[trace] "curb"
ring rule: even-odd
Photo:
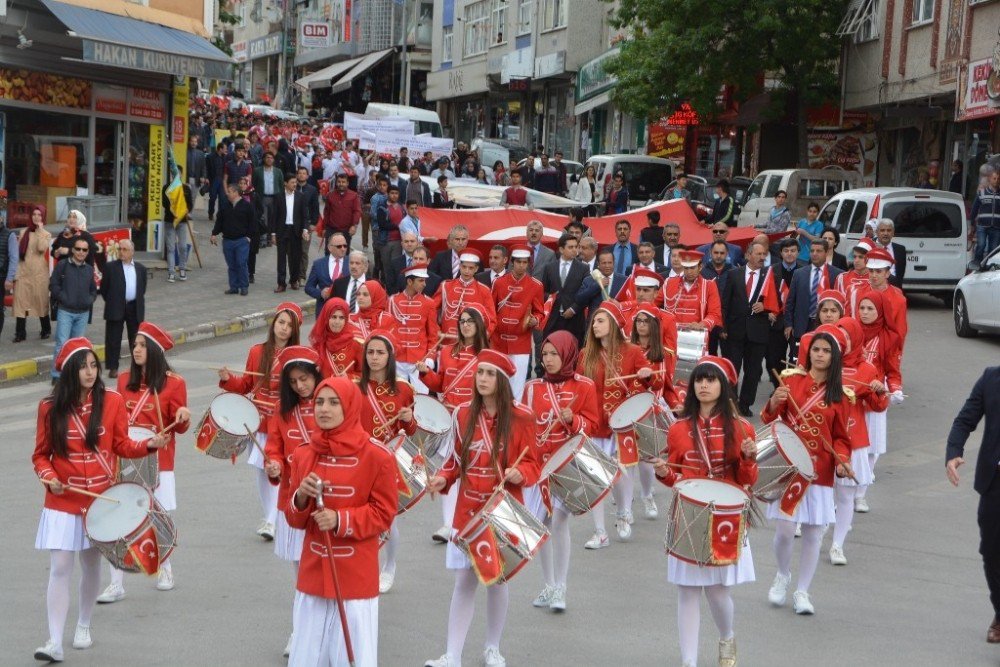
[[[175,347],[207,340],[240,334],[258,329],[265,328],[274,317],[274,310],[256,312],[219,322],[211,322],[168,331],[175,341]],[[52,369],[53,355],[44,355],[39,357],[0,364],[0,384],[31,378],[49,373]],[[304,315],[315,315],[315,298],[300,304]],[[95,352],[100,360],[104,362],[105,345],[95,345]]]

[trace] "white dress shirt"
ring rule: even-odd
[[[134,261],[128,263],[122,262],[122,264],[125,280],[125,301],[130,302],[136,300],[137,290],[137,278],[136,269]]]
[[[263,196],[273,196],[276,192],[276,187],[275,170],[272,166],[271,168],[263,167]]]
[[[349,281],[345,295],[345,299],[349,304],[350,302],[353,291],[358,288],[366,282],[366,278],[363,273],[359,278],[356,279],[352,276],[350,281]]]
[[[293,216],[294,210],[294,202],[295,192],[289,193],[286,190],[285,195],[286,217],[284,223],[286,226],[290,226],[294,224]]]
[[[345,273],[344,258],[337,259],[331,254],[328,258],[328,272],[332,280],[334,279],[336,267],[339,263],[339,273],[336,274],[336,279],[346,274]]]

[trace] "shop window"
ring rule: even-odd
[[[491,22],[492,28],[491,39],[493,44],[502,44],[506,42],[506,29],[508,2],[507,0],[493,0]]]
[[[481,1],[465,6],[463,57],[469,57],[485,53],[489,44],[489,8],[486,0]]]
[[[855,36],[855,41],[857,43],[874,40],[879,37],[878,25],[877,24],[879,9],[879,0],[870,0],[870,10],[859,19],[858,26]]]
[[[453,26],[449,25],[442,28],[441,57],[441,62],[451,62],[453,58]]]
[[[935,0],[913,0],[913,9],[912,24],[920,24],[932,21],[934,13],[934,6]]]
[[[568,0],[544,0],[544,21],[543,30],[550,30],[565,27],[567,23],[567,12]]]
[[[534,12],[534,0],[520,0],[518,8],[517,33],[518,36],[531,33],[532,16]]]

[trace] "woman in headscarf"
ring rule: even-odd
[[[28,315],[40,317],[41,339],[47,339],[51,334],[49,281],[49,269],[45,254],[51,242],[51,235],[45,228],[44,217],[40,208],[32,209],[30,225],[21,230],[18,245],[19,259],[14,288],[13,314],[16,318],[14,344],[26,340],[26,323]]]
[[[87,230],[87,220],[84,214],[77,210],[71,210],[66,219],[66,226],[63,231],[52,243],[52,255],[56,261],[68,258],[71,254],[73,245],[77,237],[86,238],[89,248],[86,261],[93,267],[98,254],[99,247],[95,239]]]
[[[338,610],[334,575],[338,581],[357,667],[377,667],[378,622],[379,536],[390,528],[397,506],[397,464],[390,451],[371,440],[360,424],[362,396],[354,382],[346,377],[330,377],[318,384],[313,402],[316,427],[307,446],[298,448],[293,455],[289,488],[295,489],[286,514],[290,527],[306,530],[293,607],[294,634],[289,657],[289,665],[348,665],[347,653]]]
[[[356,377],[361,373],[362,359],[362,340],[358,329],[349,321],[350,311],[348,303],[343,298],[335,297],[326,301],[310,334],[310,341],[320,358],[320,367],[323,377],[346,375],[350,377]]]
[[[544,377],[531,380],[526,384],[521,401],[535,416],[535,457],[540,466],[544,466],[553,454],[577,434],[591,435],[599,422],[596,389],[593,381],[575,372],[579,351],[577,339],[567,331],[556,331],[547,336],[541,347],[541,364],[545,372]],[[525,501],[529,509],[550,528],[550,540],[545,543],[538,554],[542,569],[545,586],[533,602],[534,607],[547,607],[558,613],[566,609],[566,592],[570,553],[569,511],[559,498],[552,498],[547,479],[525,489]]]
[[[387,311],[388,303],[387,293],[379,281],[375,280],[368,280],[358,288],[357,297],[358,312],[350,314],[350,320],[358,329],[362,338],[366,340],[372,330],[379,328],[379,320],[381,315]]]

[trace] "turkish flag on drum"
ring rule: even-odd
[[[631,430],[627,432],[615,432],[618,449],[618,458],[621,465],[626,466],[631,466],[635,465],[639,462],[639,458],[635,435],[634,431]]]
[[[492,585],[500,579],[503,569],[503,563],[498,544],[492,529],[487,526],[469,546],[469,554],[472,565],[480,581],[485,585]]]
[[[152,575],[158,572],[159,566],[159,550],[156,532],[154,526],[150,525],[136,541],[131,544],[123,559],[123,563],[126,568],[139,567],[142,572],[147,575]]]
[[[738,559],[741,537],[742,516],[738,514],[712,514],[710,524],[711,532],[712,564],[721,566],[736,563]]]
[[[785,514],[789,516],[793,516],[811,481],[796,473],[785,488],[782,495],[779,506],[780,510]]]

